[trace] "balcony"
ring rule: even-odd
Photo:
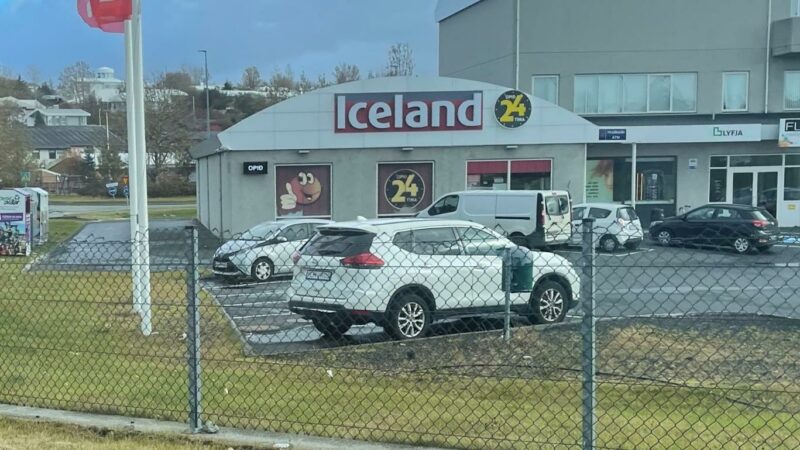
[[[773,22],[771,34],[771,49],[773,57],[796,54],[800,54],[800,17],[792,17],[780,20]]]

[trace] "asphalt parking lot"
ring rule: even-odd
[[[800,318],[800,279],[797,275],[800,264],[800,244],[780,245],[765,253],[741,255],[722,249],[673,247],[665,248],[646,243],[640,249],[609,254],[598,252],[596,262],[596,315],[603,318],[736,314],[748,314]],[[337,341],[323,337],[311,324],[288,310],[285,293],[290,281],[285,279],[266,283],[244,283],[231,284],[211,278],[203,280],[203,288],[214,296],[234,323],[252,353],[264,355],[385,341],[389,339],[381,329],[372,325],[354,326],[345,339]],[[456,321],[438,324],[433,331],[434,335],[502,328],[502,320],[496,317],[473,321]],[[568,248],[555,251],[577,265],[581,261],[580,249]],[[577,320],[582,314],[579,307],[570,312],[569,320]],[[514,324],[518,326],[528,325],[527,320],[515,318]]]

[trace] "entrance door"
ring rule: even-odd
[[[778,206],[783,200],[782,190],[778,186],[783,186],[782,177],[782,169],[776,168],[760,168],[755,170],[751,168],[733,168],[730,173],[728,183],[730,187],[728,191],[728,202],[735,204],[763,207],[779,220],[778,214],[779,210]]]

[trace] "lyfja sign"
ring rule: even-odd
[[[507,128],[516,128],[525,124],[531,116],[532,111],[532,106],[530,98],[523,92],[516,90],[510,90],[501,94],[495,102],[495,117],[500,125]]]
[[[337,133],[432,131],[475,130],[482,129],[482,104],[483,94],[479,91],[449,91],[445,92],[368,93],[350,94],[335,94],[334,128]]]
[[[779,147],[785,148],[800,147],[800,119],[781,119],[780,122],[779,135],[779,139],[778,141]]]
[[[268,173],[268,164],[265,160],[264,162],[243,162],[243,175],[260,175]]]
[[[723,127],[715,126],[713,129],[713,135],[716,137],[740,137],[744,136],[743,130],[739,128]]]

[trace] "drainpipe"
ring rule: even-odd
[[[515,83],[514,88],[519,91],[520,65],[520,0],[516,0],[516,4],[515,27]]]
[[[772,0],[768,0],[767,28],[766,50],[765,73],[765,79],[764,102],[764,114],[769,113],[769,99],[770,77],[771,40],[771,33],[772,11]]]
[[[632,170],[631,174],[632,178],[631,187],[631,207],[635,209],[636,205],[637,183],[637,154],[638,152],[637,143],[633,142],[632,145]]]

